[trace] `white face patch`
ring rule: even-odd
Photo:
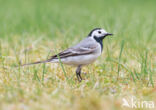
[[[106,35],[108,33],[103,29],[98,29],[94,31],[93,31],[91,35],[92,37],[96,36],[97,37],[102,37]]]

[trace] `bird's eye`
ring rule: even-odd
[[[98,31],[99,34],[101,34],[101,31]]]

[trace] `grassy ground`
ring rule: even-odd
[[[156,76],[156,25],[155,0],[107,0],[102,1],[102,0],[91,1],[87,0],[52,0],[0,0],[0,110],[70,110],[101,110],[121,110],[130,109],[127,107],[122,107],[123,98],[129,99],[131,96],[135,96],[139,101],[154,101],[156,110]],[[84,80],[80,83],[77,81],[74,68],[64,65],[65,73],[59,64],[42,64],[21,68],[15,68],[15,65],[22,63],[26,63],[46,59],[50,55],[54,54],[77,43],[87,35],[92,28],[100,27],[104,28],[109,32],[114,33],[113,37],[106,38],[104,41],[104,48],[103,53],[94,64],[88,66],[82,69],[86,74],[81,74]],[[146,109],[145,107],[140,109]]]

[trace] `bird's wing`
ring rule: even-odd
[[[58,54],[60,58],[63,58],[72,56],[76,56],[83,55],[90,54],[94,52],[95,48],[90,49],[92,48],[87,49],[89,48],[76,48],[78,49],[72,48],[70,48],[66,50],[62,52],[61,52],[56,55],[52,56],[51,59],[57,59],[57,56]]]
[[[53,56],[49,59],[53,60],[51,59],[57,59],[58,58],[57,56],[58,54],[60,58],[64,58],[72,56],[76,56],[89,54],[94,53],[97,49],[97,45],[96,44],[94,45],[93,46],[92,42],[88,43],[84,43],[84,41],[81,42],[77,45],[71,48],[68,48],[68,49],[61,52],[56,55]]]

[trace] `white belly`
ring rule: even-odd
[[[62,63],[75,66],[82,65],[87,65],[94,62],[98,57],[98,55],[99,57],[101,53],[97,54],[92,54],[88,55],[74,56],[69,57],[61,59]],[[58,63],[60,61],[57,59],[52,61],[53,62],[56,63],[54,62]]]

